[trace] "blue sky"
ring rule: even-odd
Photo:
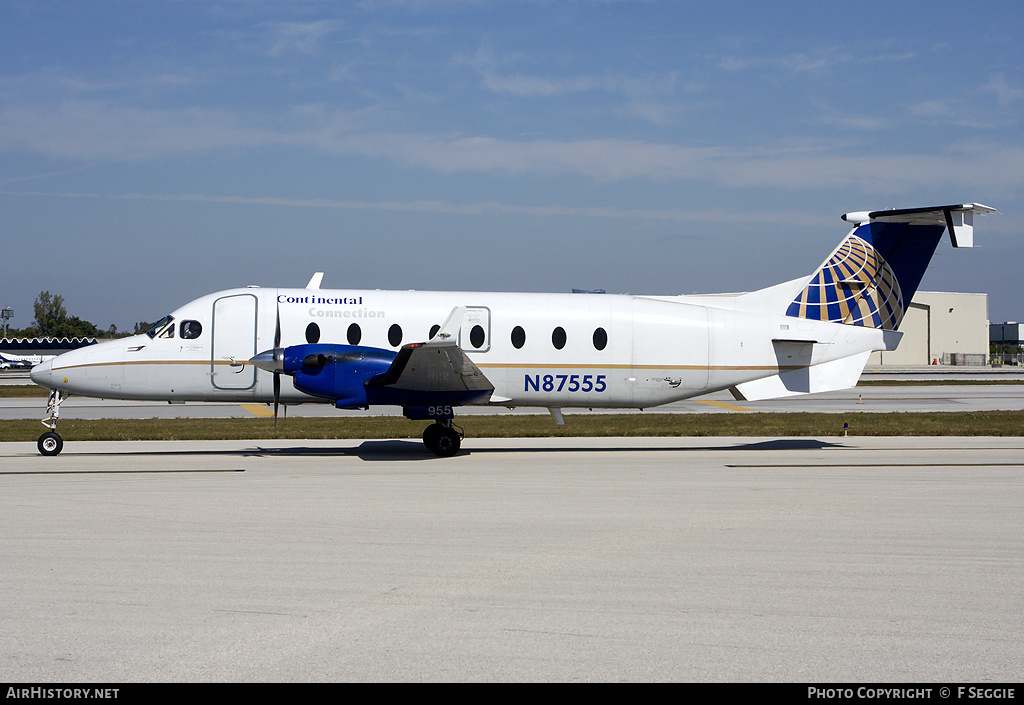
[[[303,286],[314,271],[325,271],[324,287],[531,291],[603,288],[610,292],[669,294],[752,290],[810,273],[846,233],[842,212],[977,201],[1000,209],[977,223],[977,249],[955,251],[943,242],[921,288],[989,293],[991,321],[1024,319],[1020,278],[1024,255],[1024,12],[1013,2],[834,3],[416,0],[349,2],[0,0],[0,306],[15,307],[15,327],[30,325],[34,298],[43,290],[64,295],[69,312],[104,327],[154,319],[201,294],[239,285]]]

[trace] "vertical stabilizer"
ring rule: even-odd
[[[897,329],[922,279],[944,229],[949,228],[954,247],[973,247],[973,215],[993,212],[991,208],[976,203],[947,206],[844,214],[843,218],[857,226],[811,277],[804,288],[788,307],[787,316],[889,330]]]

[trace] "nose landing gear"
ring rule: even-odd
[[[42,455],[51,456],[59,454],[63,447],[63,441],[61,436],[55,432],[46,432],[40,436],[37,442],[37,448]]]
[[[37,447],[40,453],[45,456],[55,456],[63,450],[63,440],[60,435],[56,433],[56,426],[59,415],[60,404],[70,396],[57,390],[51,390],[47,406],[48,418],[42,420],[42,424],[50,429],[39,437],[37,441]]]

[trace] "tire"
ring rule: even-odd
[[[45,456],[56,456],[62,451],[63,445],[63,441],[60,435],[52,431],[44,433],[40,436],[37,442],[37,447],[40,453]]]
[[[443,428],[441,425],[435,423],[426,427],[423,434],[423,441],[428,450],[435,454],[438,454],[438,440],[442,432]]]
[[[441,431],[435,443],[435,447],[430,449],[440,457],[450,457],[455,455],[459,451],[461,444],[461,439],[458,433],[454,429],[447,427],[441,427]]]

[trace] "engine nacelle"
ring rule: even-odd
[[[295,388],[305,393],[332,400],[339,409],[357,409],[369,406],[365,383],[371,378],[384,373],[390,366],[396,355],[393,351],[369,347],[332,344],[308,344],[288,347],[284,349],[282,372],[293,376]]]

